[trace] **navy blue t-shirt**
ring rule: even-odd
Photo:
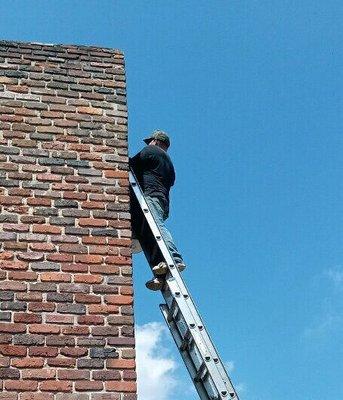
[[[173,164],[168,154],[164,150],[157,146],[153,145],[148,145],[142,149],[139,153],[130,159],[130,164],[138,180],[145,195],[156,197],[160,200],[161,204],[167,217],[169,214],[169,192],[172,185],[173,187],[175,180],[175,172]]]

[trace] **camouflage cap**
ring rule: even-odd
[[[151,135],[151,136],[145,139],[144,140],[145,143],[148,144],[153,140],[158,140],[165,143],[169,148],[170,144],[170,140],[169,137],[166,132],[165,132],[161,130],[155,130]]]

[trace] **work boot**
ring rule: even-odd
[[[168,270],[168,267],[166,263],[164,262],[160,262],[160,263],[152,268],[152,270],[155,276],[161,276],[166,274]]]
[[[164,282],[162,279],[158,278],[154,278],[146,282],[146,284],[145,284],[147,288],[153,291],[157,291],[162,289]]]

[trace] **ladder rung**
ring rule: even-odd
[[[167,315],[168,322],[170,322],[174,320],[179,310],[177,304],[177,303],[174,298],[172,302],[172,303],[168,311],[168,317]]]
[[[180,349],[181,351],[185,351],[190,345],[193,340],[191,333],[192,332],[188,329],[183,339],[182,340],[182,344],[181,342]]]
[[[199,382],[197,381],[202,381],[207,373],[208,371],[205,363],[204,361],[201,365],[194,378],[194,381]]]

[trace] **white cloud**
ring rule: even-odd
[[[224,363],[224,365],[226,369],[228,374],[229,374],[234,370],[235,366],[235,365],[234,361],[228,361]]]
[[[246,384],[242,382],[238,382],[240,383],[234,384],[234,387],[236,391],[239,396],[246,392]],[[228,361],[224,363],[224,365],[229,376],[231,375],[235,368],[235,362],[233,361]]]
[[[136,347],[138,394],[138,400],[173,400],[176,398],[181,398],[182,394],[186,397],[199,398],[194,387],[187,377],[178,376],[180,364],[173,359],[170,348],[173,344],[169,339],[169,331],[164,325],[158,322],[152,322],[140,326],[136,326]],[[224,363],[229,375],[235,369],[235,365],[234,361],[228,361]],[[238,383],[235,387],[239,395],[246,391],[246,387],[244,383]],[[181,375],[186,375],[183,371]]]
[[[305,329],[304,334],[306,337],[317,338],[323,338],[327,336],[329,334],[342,327],[342,323],[343,321],[342,316],[339,315],[327,314],[314,326],[310,328]]]
[[[136,340],[137,362],[138,392],[138,400],[166,400],[174,398],[172,393],[178,384],[175,374],[177,364],[170,355],[168,348],[164,345],[163,340],[168,330],[161,323],[154,322],[136,327]]]
[[[246,392],[246,384],[241,382],[242,383],[238,383],[235,387],[236,391],[238,394],[239,395],[243,395],[241,394]]]
[[[336,334],[342,334],[343,330],[343,299],[342,295],[343,283],[343,268],[340,266],[336,266],[325,270],[319,275],[316,278],[317,285],[320,285],[318,293],[324,293],[321,298],[321,312],[315,316],[315,321],[313,321],[312,326],[306,328],[303,333],[304,337],[319,340],[326,340]]]

